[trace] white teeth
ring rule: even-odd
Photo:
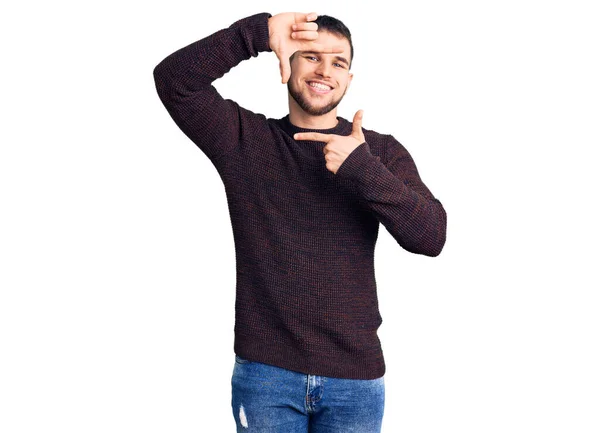
[[[312,87],[322,90],[330,90],[331,88],[329,86],[314,82],[310,82],[309,85]]]

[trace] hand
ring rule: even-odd
[[[362,129],[363,110],[359,110],[355,115],[353,121],[352,133],[348,136],[342,136],[334,134],[325,134],[313,132],[297,133],[293,136],[297,140],[304,140],[321,141],[326,143],[323,151],[325,155],[326,165],[328,170],[336,174],[339,168],[351,152],[361,144],[365,142],[365,138]]]
[[[288,12],[275,15],[269,18],[268,22],[269,34],[269,42],[270,48],[278,57],[280,64],[280,72],[282,79],[282,83],[287,83],[291,74],[291,69],[289,59],[295,52],[300,50],[307,51],[314,51],[326,53],[343,53],[344,46],[324,46],[320,43],[314,42],[318,37],[318,25],[312,21],[316,20],[318,15],[313,12],[307,14],[301,13]]]

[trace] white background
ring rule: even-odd
[[[365,128],[393,134],[412,153],[424,181],[449,213],[445,251],[435,259],[403,251],[382,226],[376,252],[376,270],[382,323],[379,333],[387,363],[384,433],[600,432],[600,308],[597,149],[600,144],[599,18],[590,1],[442,1],[396,2],[394,11],[384,2],[310,1],[217,2],[173,1],[21,2],[17,9],[4,8],[1,31],[0,272],[0,432],[234,432],[236,426],[230,409],[235,285],[234,245],[223,184],[209,160],[175,125],[157,97],[152,70],[167,54],[258,12],[313,11],[342,19],[352,31],[355,47],[354,82],[337,113],[348,119],[362,107]],[[222,94],[247,108],[277,118],[287,115],[287,98],[274,53],[262,53],[235,68],[215,84]]]

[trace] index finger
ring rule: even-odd
[[[297,140],[306,140],[315,141],[328,142],[330,138],[331,134],[327,134],[312,132],[306,132],[302,133],[298,133],[294,134],[294,138]]]
[[[317,42],[311,41],[307,41],[305,45],[307,51],[313,51],[328,54],[339,54],[343,53],[345,48],[344,45],[339,44],[333,45],[327,45]]]

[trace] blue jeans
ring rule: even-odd
[[[232,379],[232,408],[238,433],[380,433],[384,409],[384,377],[372,380],[345,379],[305,374],[258,362],[246,360],[236,355]]]

